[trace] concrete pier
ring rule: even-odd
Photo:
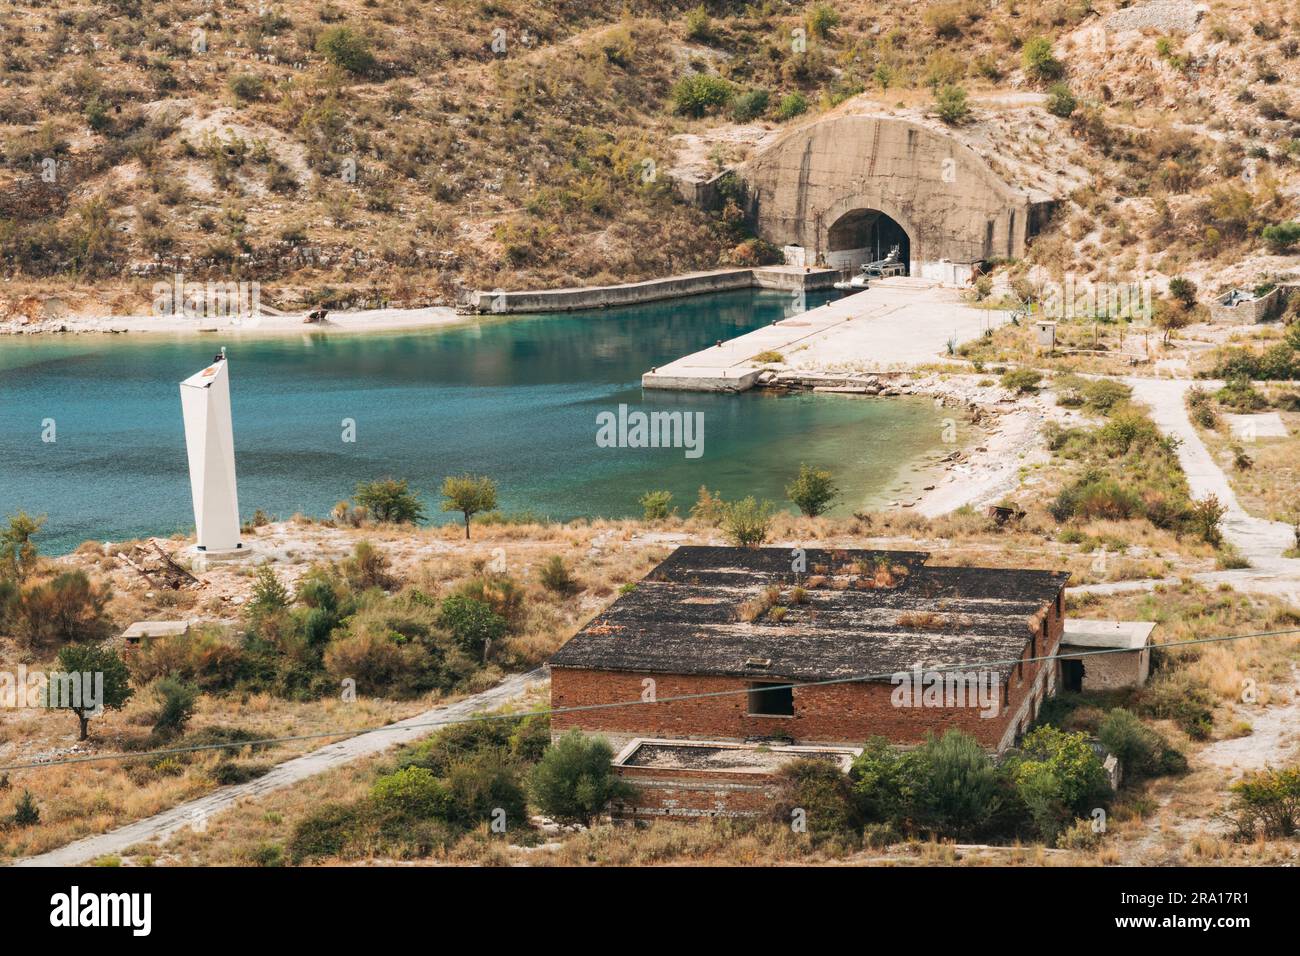
[[[947,355],[948,341],[962,342],[978,337],[987,328],[999,326],[1010,318],[1005,311],[974,308],[963,301],[956,289],[943,287],[929,280],[901,277],[877,281],[867,290],[688,355],[642,375],[642,388],[741,392],[753,387],[764,368],[775,367],[813,371],[892,371],[940,360]],[[783,361],[759,363],[753,359],[764,352],[780,353]]]

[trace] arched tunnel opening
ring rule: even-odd
[[[906,269],[910,269],[910,239],[901,225],[885,213],[872,209],[855,209],[843,215],[829,227],[826,257],[827,267],[856,270],[861,264],[884,259],[894,247],[898,247],[898,257]]]

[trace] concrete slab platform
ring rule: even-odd
[[[1257,438],[1289,438],[1289,433],[1279,414],[1275,412],[1258,414],[1224,414],[1224,420],[1229,426],[1233,437],[1239,440],[1251,441]]]

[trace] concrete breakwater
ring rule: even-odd
[[[586,310],[638,304],[673,298],[754,288],[794,292],[809,292],[830,289],[840,277],[839,270],[781,266],[765,266],[708,271],[624,284],[535,291],[477,291],[470,297],[470,308],[473,312],[494,314],[539,313]]]

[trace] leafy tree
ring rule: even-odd
[[[375,66],[375,58],[370,49],[370,43],[366,37],[346,26],[339,25],[328,29],[321,34],[316,43],[316,50],[324,56],[330,63],[356,75],[369,73]]]
[[[451,595],[444,600],[441,607],[441,622],[462,648],[477,655],[484,655],[491,643],[499,640],[506,634],[507,622],[486,603],[464,595]]]
[[[181,733],[192,717],[199,692],[198,687],[174,677],[169,676],[158,681],[154,688],[154,695],[160,706],[159,712],[154,725],[154,734],[160,737],[172,736]]]
[[[95,586],[81,570],[63,572],[52,580],[28,588],[19,597],[11,610],[14,633],[24,645],[30,647],[46,646],[73,641],[99,641],[112,631],[112,622],[105,611],[112,594],[107,585]]]
[[[470,520],[475,513],[494,510],[497,506],[497,490],[495,482],[488,476],[465,475],[445,478],[442,487],[443,502],[440,510],[446,512],[458,511],[463,514],[466,540],[470,539]]]
[[[533,770],[530,779],[530,789],[534,801],[547,816],[564,823],[582,823],[590,826],[611,801],[629,798],[633,789],[614,773],[612,766],[613,752],[606,740],[589,738],[574,729],[548,749]]]
[[[86,687],[83,682],[81,694],[68,693],[66,685],[60,694],[53,679],[47,687],[45,706],[71,710],[77,716],[79,723],[79,740],[87,740],[89,720],[105,711],[121,709],[133,695],[127,667],[114,650],[94,645],[74,645],[63,646],[58,655],[59,670],[65,675],[91,675],[91,687]],[[99,676],[102,675],[102,695],[95,694],[99,688]],[[101,696],[99,701],[87,699],[95,696]]]
[[[1156,327],[1163,332],[1162,342],[1167,345],[1174,332],[1186,327],[1190,322],[1190,316],[1186,308],[1180,301],[1168,302],[1161,300],[1155,304],[1152,320]]]
[[[946,84],[938,89],[935,94],[935,105],[938,116],[945,123],[952,125],[959,125],[968,119],[971,111],[968,103],[966,91],[960,86],[953,84]]]
[[[0,578],[23,582],[35,568],[39,557],[37,548],[31,539],[39,533],[46,520],[46,516],[32,517],[20,510],[16,515],[8,516],[8,527],[0,532]]]
[[[767,538],[776,507],[769,501],[757,502],[753,496],[748,496],[740,501],[724,504],[722,510],[721,528],[736,546],[756,547],[762,544]]]
[[[1181,303],[1185,308],[1190,309],[1195,305],[1198,289],[1196,283],[1184,277],[1175,277],[1170,279],[1168,287],[1168,292],[1171,297]]]
[[[638,500],[643,509],[643,516],[646,521],[666,520],[671,515],[670,506],[673,496],[670,491],[648,491]]]
[[[498,811],[503,811],[506,828],[527,822],[527,800],[515,765],[500,751],[485,751],[455,763],[451,768],[444,782],[447,789],[448,803],[444,818],[448,823],[465,828],[471,828],[486,822],[492,822]]]
[[[838,490],[829,471],[812,468],[805,463],[801,463],[798,478],[785,488],[786,497],[799,507],[804,515],[815,517],[823,513],[838,494]]]
[[[406,479],[387,478],[366,483],[359,483],[354,494],[356,504],[366,510],[374,521],[389,523],[408,523],[417,524],[425,518],[424,509],[417,492],[410,490]]]

